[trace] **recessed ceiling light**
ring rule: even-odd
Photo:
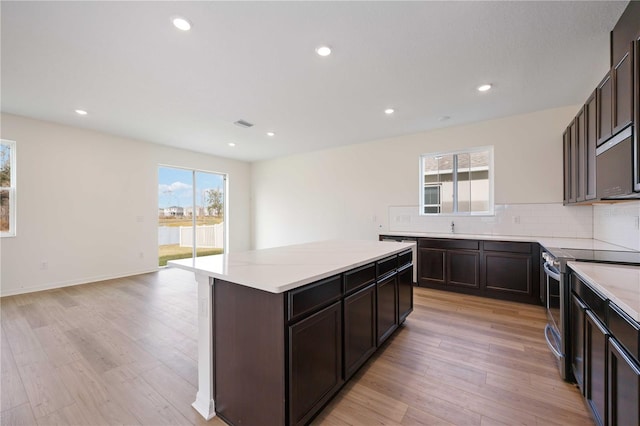
[[[83,115],[83,116],[88,114],[87,111],[79,109],[76,109],[75,112],[79,115]]]
[[[394,113],[396,111],[392,108],[388,108],[384,110],[384,113],[388,115],[390,115]]]
[[[492,84],[483,84],[476,89],[481,92],[485,92],[491,89],[492,88]]]
[[[180,17],[174,17],[173,19],[172,17],[172,22],[175,27],[183,31],[189,31],[191,28],[191,23],[187,19]]]
[[[275,136],[275,133],[273,132],[267,132],[267,134],[266,132],[267,136],[271,137]]]
[[[320,46],[316,48],[316,53],[320,56],[321,56],[325,57],[330,55],[331,53],[331,48],[327,46]]]
[[[237,146],[236,145],[234,142],[230,142],[229,141],[228,146],[233,147]]]

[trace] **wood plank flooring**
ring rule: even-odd
[[[191,406],[196,394],[197,380],[196,284],[191,273],[173,269],[164,269],[155,273],[0,299],[0,425],[224,425],[217,417],[206,423]],[[420,288],[415,288],[415,309],[404,325],[353,378],[312,423],[320,425],[514,425],[593,424],[576,388],[561,381],[542,334],[545,318],[542,307],[486,299]]]

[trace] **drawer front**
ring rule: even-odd
[[[398,260],[397,265],[398,269],[402,268],[404,266],[412,263],[412,249],[407,251],[399,254],[398,256]]]
[[[606,325],[607,323],[606,319],[607,301],[606,299],[581,280],[576,274],[572,274],[573,280],[573,290],[582,300],[587,306],[598,318],[602,322]]]
[[[516,253],[523,253],[528,254],[532,253],[532,244],[527,242],[510,242],[488,241],[484,241],[483,244],[484,250],[489,251],[494,251]]]
[[[393,255],[393,256],[377,261],[376,265],[377,273],[377,277],[380,278],[395,270],[397,267],[397,255]]]
[[[298,319],[307,314],[312,312],[318,308],[338,299],[342,296],[342,280],[340,275],[316,282],[292,291],[288,293],[288,320],[293,320]]]
[[[609,308],[608,325],[612,335],[616,338],[629,353],[635,358],[636,362],[640,362],[640,325],[626,314],[623,310],[613,303],[609,303]]]
[[[419,240],[419,247],[430,248],[454,249],[465,250],[479,250],[479,246],[480,242],[476,240],[456,239],[436,239],[424,238]]]
[[[376,278],[376,268],[374,263],[372,263],[348,272],[344,274],[345,293],[350,293],[348,292],[354,291],[368,284],[375,282]]]

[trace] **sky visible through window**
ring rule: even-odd
[[[193,175],[191,170],[178,169],[167,167],[159,167],[158,178],[158,185],[159,207],[163,208],[175,206],[184,207],[192,206],[193,192]],[[218,188],[224,192],[223,175],[211,173],[204,173],[196,172],[197,185],[196,198],[198,206],[206,205],[204,191]]]

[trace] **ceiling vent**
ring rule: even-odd
[[[234,124],[240,127],[245,128],[249,128],[253,126],[253,124],[248,122],[244,120],[239,120],[235,122],[234,123]]]

